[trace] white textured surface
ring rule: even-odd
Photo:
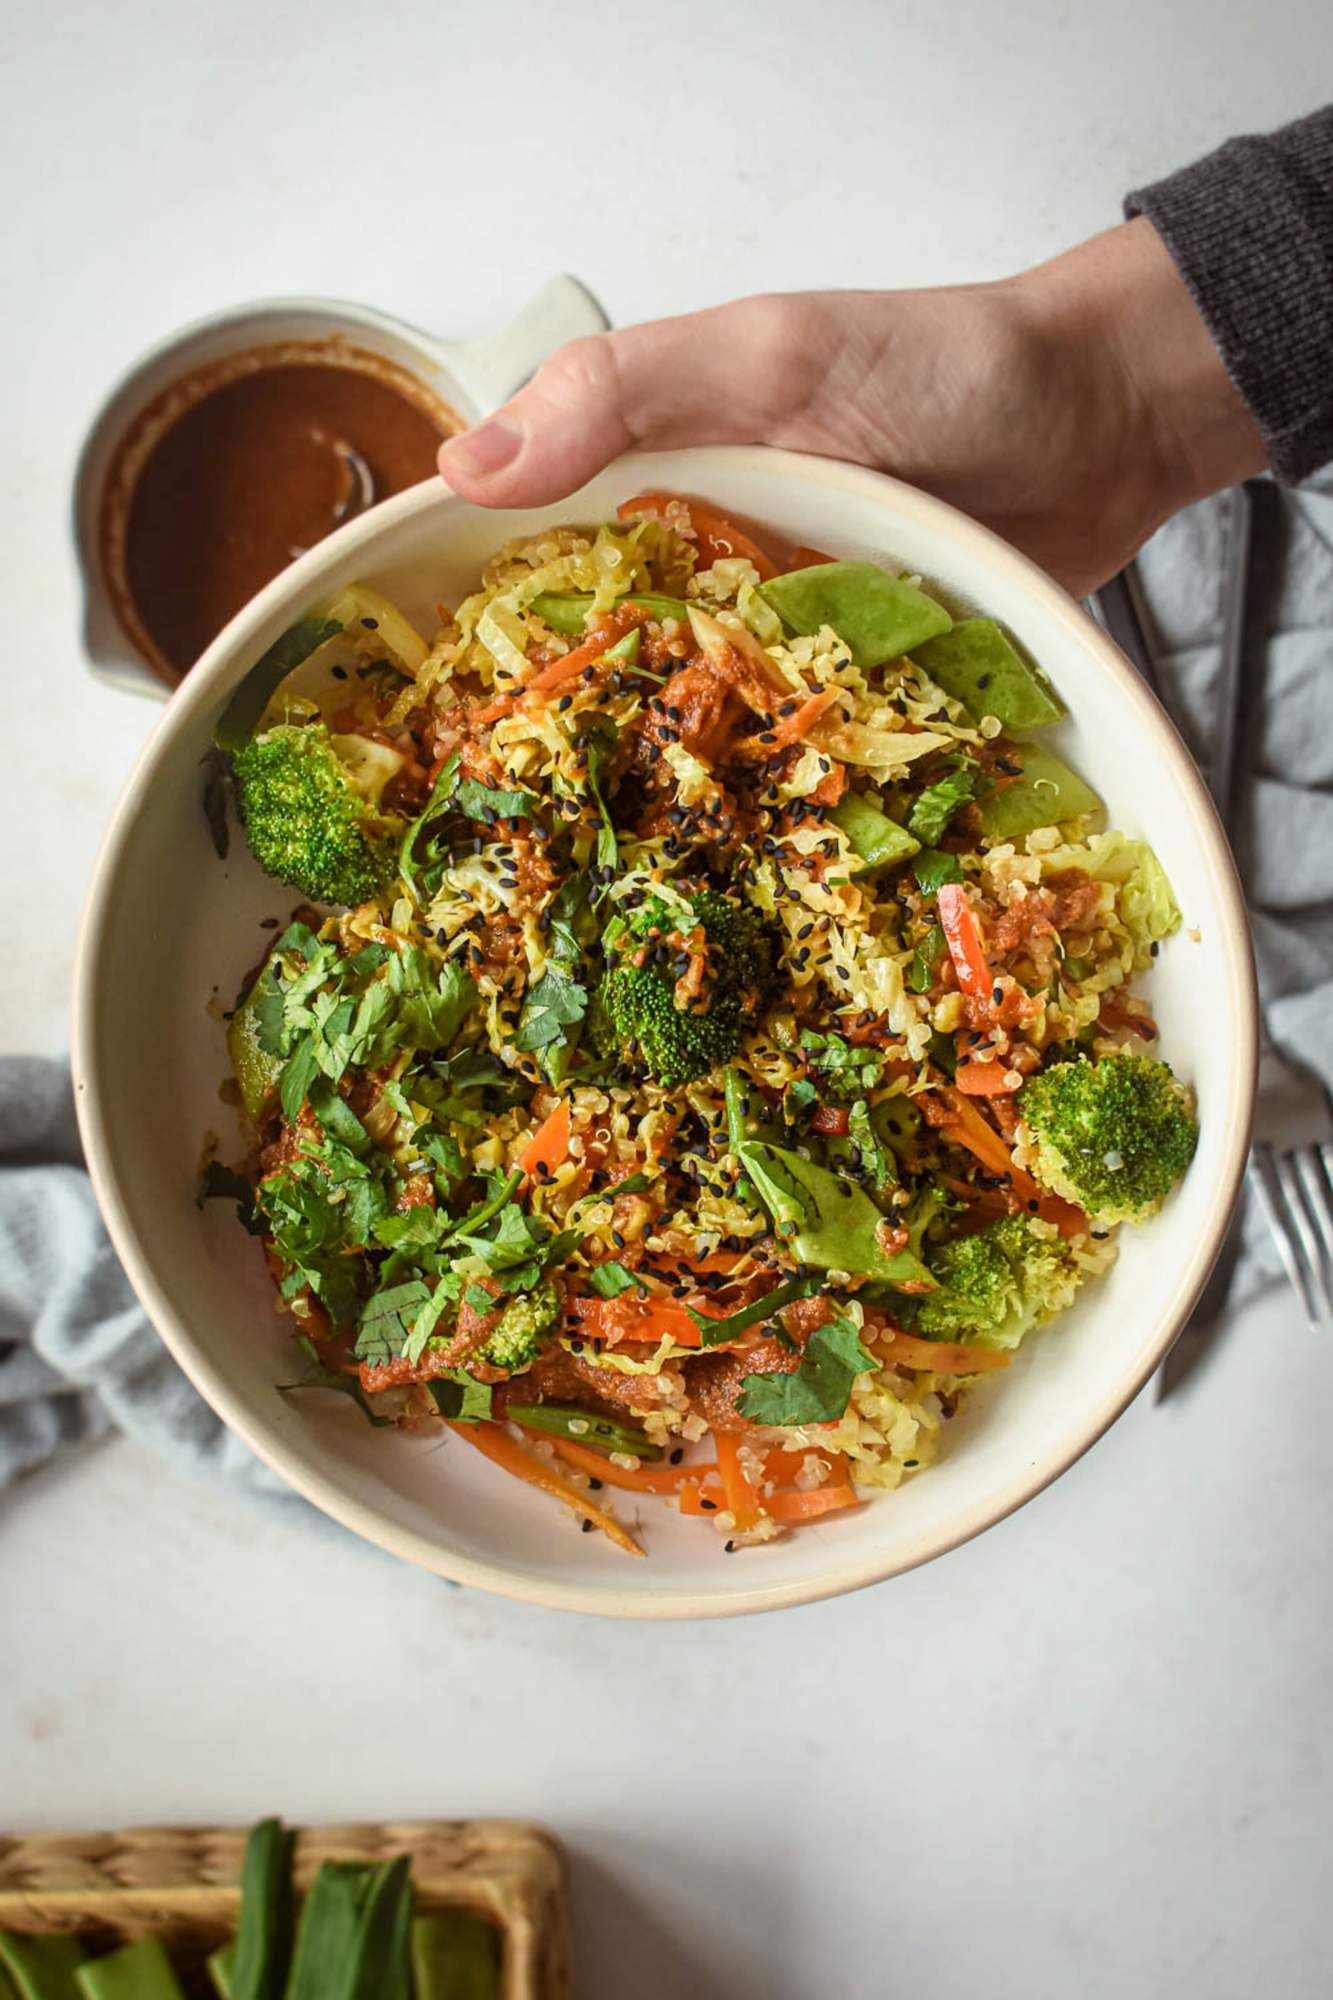
[[[1203,2000],[1320,1994],[1333,1932],[1321,1879],[1331,1799],[1323,1718],[1333,1678],[1327,1359],[1279,1300],[1249,1316],[1182,1405],[1136,1407],[1094,1455],[1022,1515],[939,1565],[854,1600],[739,1626],[620,1630],[460,1595],[351,1546],[283,1531],[119,1446],[49,1473],[6,1499],[0,1551],[3,1818],[28,1826],[143,1819],[513,1810],[547,1817],[572,1843],[586,1997],[921,1994],[933,2000],[1171,1992]],[[0,492],[0,558],[10,607],[3,819],[12,971],[0,985],[0,1046],[62,1048],[73,918],[98,832],[152,712],[82,679],[62,515],[81,428],[110,379],[162,330],[222,303],[278,291],[344,292],[459,335],[497,323],[553,268],[575,269],[621,321],[766,287],[934,282],[1003,273],[1115,218],[1121,191],[1224,137],[1312,109],[1331,70],[1333,19],[1318,0],[1091,9],[1044,1],[766,6],[749,27],[699,0],[633,14],[572,0],[560,11],[502,4],[181,8],[135,0],[109,11],[84,1],[11,26],[11,82],[0,146],[11,194],[0,354],[11,403]]]

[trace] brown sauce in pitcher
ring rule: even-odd
[[[388,360],[338,340],[293,342],[232,355],[173,384],[143,412],[119,447],[104,493],[102,524],[104,569],[123,625],[150,663],[173,683],[183,676],[230,618],[291,560],[368,505],[432,476],[441,439],[462,427],[458,416],[411,374]]]

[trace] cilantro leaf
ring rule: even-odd
[[[360,1314],[355,1351],[357,1358],[379,1364],[402,1356],[415,1317],[431,1300],[430,1290],[420,1279],[413,1280],[382,1288],[366,1301]]]
[[[641,1280],[617,1260],[607,1260],[593,1268],[589,1273],[589,1284],[603,1299],[613,1299],[629,1289],[636,1287],[642,1288]]]
[[[209,1160],[201,1174],[196,1205],[201,1209],[206,1199],[233,1199],[236,1205],[237,1219],[250,1234],[263,1234],[263,1224],[256,1222],[254,1192],[250,1182],[241,1174],[216,1160]]]
[[[324,1078],[319,1078],[309,1087],[309,1102],[325,1133],[359,1157],[364,1157],[370,1150],[373,1143],[365,1128],[333,1083]]]
[[[691,1308],[686,1310],[702,1334],[701,1345],[706,1348],[727,1341],[746,1329],[769,1319],[786,1304],[813,1295],[823,1288],[822,1275],[808,1275],[787,1282],[759,1299],[722,1318],[710,1317]]]
[[[425,807],[409,827],[402,844],[399,863],[401,875],[420,902],[428,901],[438,888],[448,852],[443,828],[430,829],[445,813],[458,782],[460,755],[456,750],[444,763],[437,775]]]
[[[456,1288],[446,1280],[438,1284],[426,1302],[413,1318],[409,1333],[403,1343],[402,1357],[413,1366],[419,1362],[429,1341],[434,1337],[447,1309],[454,1301]]]
[[[845,1413],[855,1377],[875,1367],[874,1359],[862,1346],[858,1328],[850,1318],[839,1318],[816,1330],[809,1339],[796,1372],[784,1375],[751,1375],[742,1380],[741,1413],[749,1421],[767,1426],[784,1427],[835,1422]]]
[[[604,780],[610,768],[616,749],[615,732],[604,722],[596,722],[585,731],[584,742],[587,758],[587,786],[597,807],[601,824],[597,842],[596,856],[599,867],[614,870],[618,864],[618,842],[604,792]]]
[[[946,851],[925,847],[910,863],[920,889],[924,895],[934,895],[943,884],[964,881],[964,872],[956,856]]]
[[[473,821],[488,822],[499,820],[536,818],[539,803],[534,795],[522,790],[497,789],[476,780],[468,779],[458,784],[452,801],[458,810]]]
[[[880,1050],[868,1045],[852,1045],[836,1034],[822,1034],[806,1029],[801,1036],[801,1045],[811,1066],[816,1069],[833,1093],[842,1097],[863,1095],[878,1083],[882,1074],[884,1058]]]
[[[533,1052],[566,1039],[565,1031],[583,1020],[588,1004],[587,986],[549,963],[538,980],[528,989],[515,1038],[515,1047],[526,1052]]]
[[[376,1414],[357,1377],[330,1369],[324,1362],[314,1342],[303,1336],[297,1336],[296,1345],[306,1356],[310,1365],[305,1375],[292,1383],[277,1385],[280,1394],[286,1394],[317,1388],[344,1394],[352,1398],[370,1423],[377,1427],[392,1427],[395,1419]]]
[[[464,1301],[473,1313],[482,1318],[486,1317],[496,1310],[496,1299],[482,1286],[474,1282],[466,1287],[463,1293]]]
[[[908,965],[904,981],[911,992],[922,993],[928,991],[934,980],[934,969],[946,947],[946,939],[942,927],[935,924],[917,946]]]
[[[442,1417],[449,1421],[476,1422],[491,1418],[493,1390],[490,1386],[476,1381],[465,1370],[448,1370],[430,1380],[428,1388]]]
[[[279,1098],[284,1115],[289,1123],[296,1124],[310,1087],[319,1072],[318,1057],[313,1038],[308,1037],[299,1043],[284,1065],[279,1082]]]
[[[919,795],[912,807],[907,821],[909,832],[928,846],[935,846],[957,811],[976,795],[977,767],[970,759],[954,759],[947,773]]]

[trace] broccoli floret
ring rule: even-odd
[[[515,1373],[527,1369],[535,1359],[545,1338],[556,1324],[560,1313],[560,1297],[554,1284],[547,1279],[528,1292],[509,1299],[478,1357],[489,1365]]]
[[[403,822],[382,816],[364,789],[358,786],[323,723],[304,725],[280,724],[256,736],[233,756],[232,766],[236,799],[248,844],[264,871],[319,902],[352,906],[372,899],[392,882]]]
[[[736,1051],[773,977],[773,948],[761,916],[750,907],[707,889],[689,896],[693,921],[654,898],[631,918],[611,949],[614,960],[596,987],[590,1023],[594,1044],[603,1055],[626,1061],[667,1087],[685,1083],[727,1062]],[[701,927],[705,949],[703,977],[696,992],[688,980],[692,932]]]
[[[1052,1317],[1071,1302],[1081,1277],[1066,1239],[1033,1227],[1024,1216],[1011,1214],[976,1233],[948,1240],[928,1261],[941,1288],[922,1298],[915,1323],[920,1333],[1004,1348],[1015,1347],[1032,1327]]]
[[[1102,1223],[1142,1220],[1157,1209],[1190,1164],[1199,1134],[1191,1095],[1164,1062],[1125,1051],[1108,1055],[1095,1062],[1084,1058],[1061,1062],[1035,1075],[1025,1086],[1018,1103],[1036,1151],[1034,1173],[1046,1185]]]

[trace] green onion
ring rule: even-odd
[[[594,1414],[577,1406],[550,1403],[520,1404],[509,1403],[504,1414],[520,1426],[570,1440],[602,1452],[632,1455],[642,1459],[657,1460],[663,1456],[662,1447],[651,1443],[643,1431]]]

